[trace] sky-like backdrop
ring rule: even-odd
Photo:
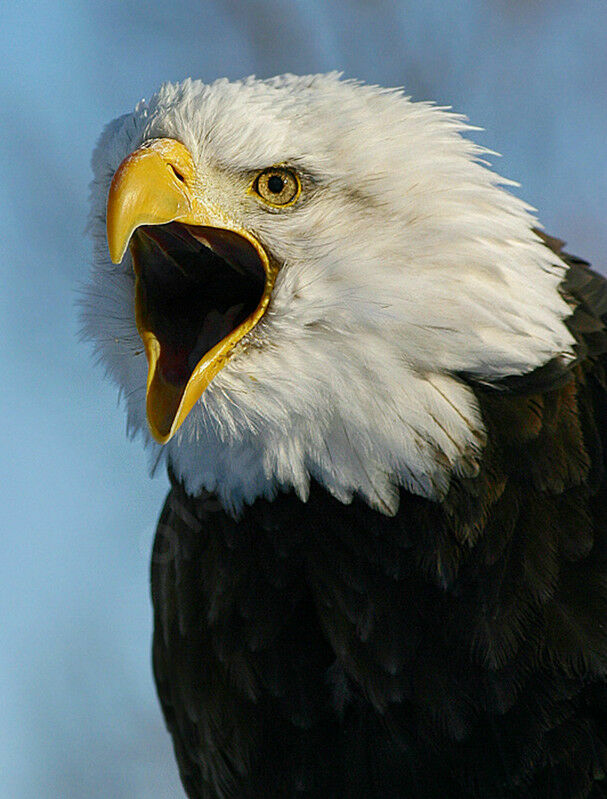
[[[114,389],[94,366],[90,347],[78,341],[78,290],[89,269],[91,247],[85,233],[91,151],[103,125],[153,93],[161,82],[193,76],[204,79],[342,70],[346,76],[384,85],[402,85],[414,99],[431,99],[460,111],[485,130],[474,134],[477,141],[503,155],[493,161],[498,171],[522,184],[516,191],[537,209],[545,230],[569,241],[569,249],[607,270],[607,1],[598,0],[208,0],[173,2],[154,0],[1,0],[0,11],[0,417],[2,421],[0,483],[0,799],[164,799],[183,796],[153,687],[149,654],[151,627],[148,569],[154,527],[168,484],[164,474],[150,480],[141,446],[125,438],[125,418]]]

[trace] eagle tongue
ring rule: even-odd
[[[169,384],[179,387],[183,387],[189,378],[193,367],[190,366],[188,354],[188,350],[182,347],[173,347],[169,344],[161,344],[160,353],[157,367],[164,381]]]
[[[209,351],[234,329],[238,317],[244,307],[242,303],[231,307],[223,314],[214,309],[206,316],[196,343],[190,351],[182,347],[173,346],[167,342],[161,343],[158,359],[148,391],[147,402],[148,417],[154,422],[156,431],[170,431],[192,372],[203,357]]]

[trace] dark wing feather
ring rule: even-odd
[[[478,477],[454,479],[444,503],[436,504],[402,491],[400,512],[392,519],[380,515],[358,500],[345,507],[314,483],[305,505],[292,494],[281,494],[271,503],[259,499],[237,522],[225,514],[212,496],[189,498],[175,480],[160,521],[152,567],[152,590],[155,612],[154,667],[159,693],[189,797],[316,797],[324,799],[424,798],[563,799],[606,796],[603,779],[607,755],[607,487],[605,476],[607,433],[606,353],[607,283],[579,260],[562,253],[560,242],[541,236],[570,266],[562,290],[574,309],[568,324],[578,343],[575,364],[558,359],[541,370],[491,387],[472,384],[484,417],[489,439]]]

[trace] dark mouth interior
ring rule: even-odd
[[[185,384],[201,358],[254,312],[261,301],[265,285],[265,271],[257,251],[248,240],[231,231],[210,228],[186,226],[174,222],[163,225],[139,227],[133,235],[131,249],[139,274],[139,298],[145,328],[152,331],[160,343],[161,349],[157,368],[165,381],[178,386]]]

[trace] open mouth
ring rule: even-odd
[[[133,234],[130,245],[136,279],[135,317],[148,356],[148,418],[155,437],[161,442],[169,437],[217,372],[221,369],[234,346],[260,319],[268,303],[272,283],[269,266],[257,247],[242,235],[230,230],[171,222],[159,225],[141,225]]]

